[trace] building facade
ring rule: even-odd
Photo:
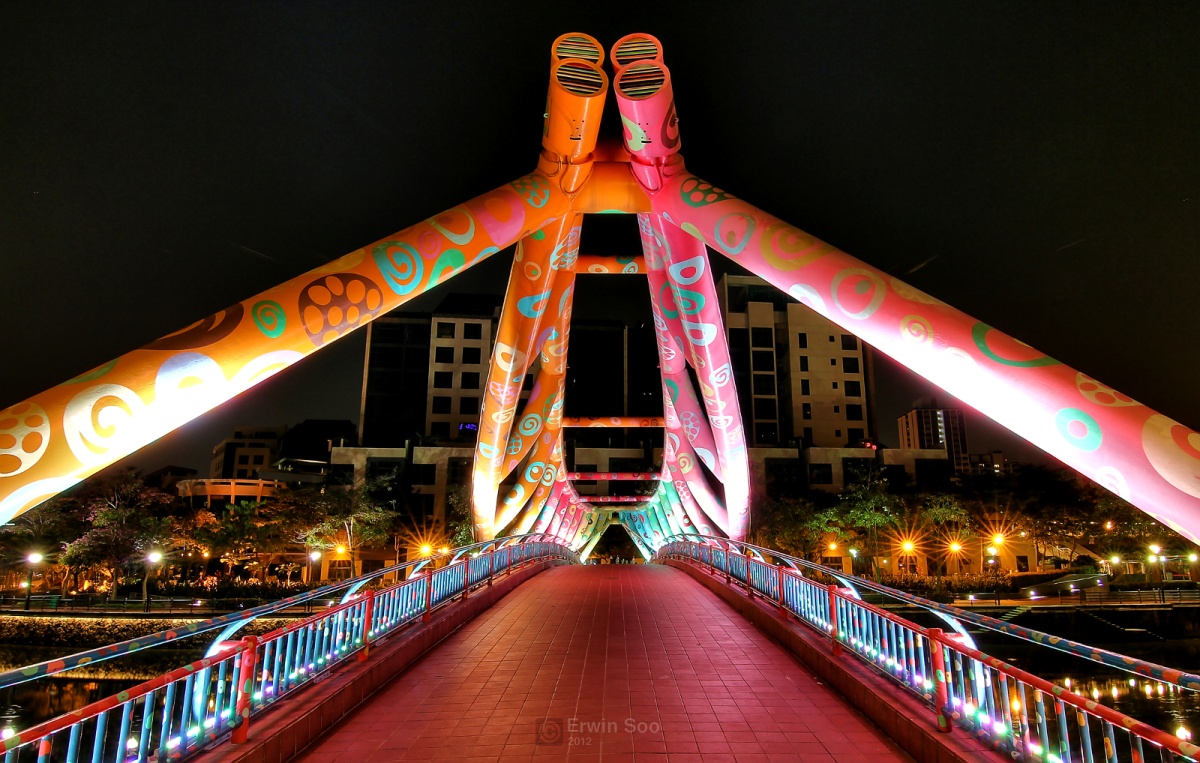
[[[928,405],[915,407],[897,420],[900,447],[911,449],[943,449],[955,475],[971,472],[971,460],[968,450],[963,411],[959,409],[939,408],[933,400]]]
[[[803,447],[839,448],[856,445],[871,437],[869,353],[863,344],[853,335],[759,278],[727,275],[718,283],[718,295],[728,334],[732,364],[749,447],[773,447],[793,441]]]

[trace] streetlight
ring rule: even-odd
[[[998,533],[992,536],[992,541],[995,546],[1003,545],[1005,541],[1005,537],[1002,533]]]
[[[901,546],[904,558],[912,556],[915,548],[915,543],[911,540],[903,540]],[[905,561],[904,563],[906,571],[915,572],[911,567],[909,562]]]
[[[420,547],[420,552],[422,556],[430,556],[433,550],[431,545],[425,544]]]
[[[42,562],[44,558],[42,554],[37,552],[31,552],[26,558],[28,564],[27,579],[25,589],[24,610],[29,611],[31,604],[31,595],[33,587],[34,570],[34,566]]]
[[[154,568],[163,558],[163,553],[156,551],[151,551],[146,558],[147,562],[143,579],[143,612],[151,612],[150,599],[148,586],[150,575]]]
[[[315,550],[308,555],[310,561],[309,570],[309,581],[310,585],[315,582],[315,577],[314,564],[320,560],[322,552]]]

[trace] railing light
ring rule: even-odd
[[[257,701],[257,700],[261,700],[263,696],[263,694],[260,690],[259,692],[255,692],[252,696],[253,699]]]
[[[1003,736],[1006,731],[1006,725],[998,721],[993,724],[993,730],[997,736]]]
[[[0,730],[0,739],[6,740],[10,738],[15,734],[15,730],[11,727],[6,727],[2,730]]]
[[[180,737],[174,737],[169,740],[168,744],[168,748],[174,749],[180,745],[181,741]]]
[[[133,750],[138,748],[138,738],[130,737],[126,743],[126,750]]]
[[[214,718],[210,717],[205,719],[204,723],[204,727],[210,729],[214,727],[216,723],[216,719]]]

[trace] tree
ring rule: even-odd
[[[446,501],[446,518],[448,542],[449,546],[453,548],[469,545],[475,542],[474,533],[474,525],[471,501],[466,486],[456,485],[448,491]]]
[[[143,599],[148,594],[149,565],[145,555],[171,541],[171,518],[165,515],[174,498],[168,494],[145,485],[135,472],[127,471],[101,482],[86,505],[87,519],[92,526],[82,536],[67,544],[62,555],[63,563],[73,567],[99,566],[109,573],[115,591],[121,568],[132,561],[139,560],[143,567]]]
[[[942,568],[945,564],[951,541],[961,544],[972,534],[971,518],[969,513],[956,496],[944,493],[926,494],[919,503],[919,519],[922,526],[932,536],[938,562],[936,569],[937,587],[941,591]]]
[[[756,507],[752,537],[755,544],[785,552],[812,561],[818,561],[826,538],[831,536],[839,538],[844,534],[838,523],[838,511],[831,507],[819,508],[806,498],[789,496],[763,502]]]
[[[388,503],[385,496],[393,490],[394,473],[369,478],[360,484],[309,486],[281,491],[268,502],[270,514],[279,518],[280,537],[288,537],[310,548],[329,548],[340,545],[346,547],[353,565],[359,547],[383,544],[391,537],[398,516],[395,511],[385,507]]]
[[[858,474],[839,497],[837,508],[845,525],[858,531],[864,542],[872,574],[877,576],[876,559],[880,554],[879,536],[881,531],[897,527],[906,510],[905,504],[899,497],[889,493],[887,479],[873,466]]]

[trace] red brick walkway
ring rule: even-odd
[[[783,650],[684,573],[658,565],[563,566],[536,576],[455,634],[302,756],[304,763],[381,763],[405,760],[498,760],[775,761],[858,763],[910,760],[873,726]]]

